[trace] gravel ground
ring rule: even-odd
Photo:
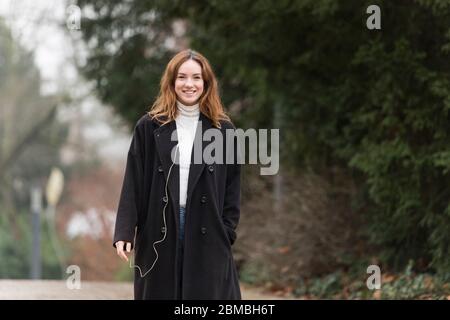
[[[117,300],[128,299],[133,299],[133,287],[131,283],[92,282],[81,282],[81,289],[69,289],[65,281],[49,280],[0,280],[0,300],[85,300],[108,300],[113,299]],[[264,294],[259,290],[255,288],[251,288],[246,285],[241,285],[241,288],[243,300],[266,300],[281,299],[278,297]]]

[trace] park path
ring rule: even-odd
[[[66,281],[52,280],[0,280],[0,300],[55,300],[122,300],[133,299],[133,287],[131,283],[115,282],[89,282],[85,281],[81,282],[81,288],[70,290],[66,285]],[[265,294],[261,290],[245,285],[241,285],[242,296],[243,300],[272,300],[281,298],[274,295]]]

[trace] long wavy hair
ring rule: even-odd
[[[202,72],[202,76],[204,83],[204,89],[199,101],[199,108],[202,113],[210,119],[214,127],[221,128],[220,120],[231,121],[229,117],[225,112],[218,91],[218,84],[216,78],[209,62],[203,55],[195,51],[188,49],[177,53],[169,62],[162,76],[160,83],[160,90],[158,95],[149,112],[152,119],[155,119],[163,125],[174,120],[178,111],[176,106],[177,96],[175,90],[175,82],[180,66],[186,61],[190,59],[194,60],[201,66]]]

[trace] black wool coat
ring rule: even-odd
[[[236,239],[236,229],[240,216],[240,165],[235,162],[233,164],[219,163],[206,164],[203,158],[201,164],[193,164],[194,150],[192,154],[188,184],[186,209],[184,250],[181,291],[178,284],[180,280],[177,268],[179,261],[178,251],[179,201],[179,164],[173,166],[167,186],[168,198],[165,197],[165,183],[172,163],[171,152],[178,141],[171,141],[172,132],[176,129],[176,121],[161,125],[147,114],[137,122],[128,154],[124,179],[118,206],[113,244],[120,240],[131,242],[135,251],[135,263],[141,270],[135,267],[134,294],[136,299],[241,299],[238,275],[231,248]],[[205,130],[212,128],[212,122],[201,112],[198,121],[200,121],[195,137],[195,141],[201,141]],[[220,130],[225,143],[225,129],[235,129],[230,122],[222,121]],[[164,231],[167,231],[165,240],[154,245],[158,253],[158,258],[151,271],[147,273],[157,257],[152,245],[164,237]],[[164,229],[163,206],[168,202],[165,212],[166,229]],[[211,142],[204,141],[199,143],[203,149]]]

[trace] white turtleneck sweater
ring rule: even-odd
[[[187,190],[192,149],[196,130],[200,112],[199,111],[199,104],[191,106],[186,106],[177,100],[177,106],[178,112],[175,119],[177,128],[178,143],[180,158],[179,160],[180,168],[179,174],[180,178],[180,207],[186,207]]]

